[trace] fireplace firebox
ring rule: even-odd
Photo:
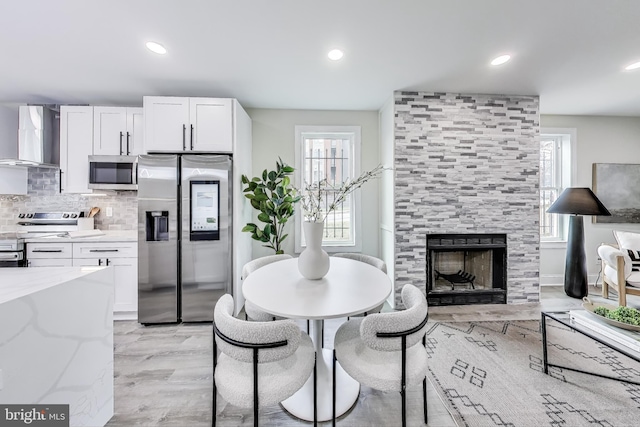
[[[426,239],[427,249],[427,300],[430,305],[506,304],[507,294],[507,234],[428,234]]]

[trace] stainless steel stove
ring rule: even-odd
[[[18,214],[18,226],[17,228],[19,233],[63,233],[69,231],[77,231],[79,219],[84,217],[84,212],[80,211],[72,211],[68,212],[44,212],[22,213]]]
[[[24,243],[24,239],[17,233],[10,232],[6,233],[0,233],[0,268],[9,267],[22,267],[26,266]]]

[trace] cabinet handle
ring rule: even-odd
[[[192,124],[190,127],[190,148],[193,152],[194,147],[193,144],[193,139],[194,127]]]
[[[120,132],[120,155],[124,154],[123,153],[123,132]]]
[[[64,171],[60,170],[59,179],[59,192],[62,193],[62,176],[63,172]]]
[[[183,151],[186,151],[186,126],[187,125],[183,124]]]
[[[89,252],[117,252],[120,250],[116,249],[90,249]]]
[[[102,264],[102,260],[100,259],[98,259],[98,266],[101,266]]]
[[[39,249],[32,250],[32,253],[60,253],[64,251],[61,249],[54,249],[50,250],[40,249]]]
[[[126,134],[126,155],[130,155],[130,134],[128,131]]]
[[[109,266],[110,262],[109,264],[109,259],[106,259],[106,265]]]

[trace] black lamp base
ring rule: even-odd
[[[565,269],[564,286],[565,293],[569,296],[575,298],[582,298],[588,295],[588,288],[587,267],[584,240],[584,230],[583,217],[579,215],[571,215],[569,224],[567,248]]]

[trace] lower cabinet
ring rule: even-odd
[[[113,266],[115,271],[114,308],[114,318],[127,319],[136,319],[138,306],[138,273],[137,242],[88,242],[76,243],[38,242],[36,243],[27,243],[27,259],[29,267],[48,267],[57,266],[61,267],[80,266]]]
[[[71,243],[46,242],[44,243],[27,243],[27,265],[30,267],[72,267],[72,262],[73,252]]]
[[[37,259],[28,259],[28,267],[71,267],[73,264],[73,260],[70,258],[45,258],[41,259],[35,258]]]
[[[82,259],[73,259],[73,266],[113,266],[115,271],[114,308],[114,312],[137,312],[137,286],[138,264],[137,258],[104,258],[92,259],[84,258]]]

